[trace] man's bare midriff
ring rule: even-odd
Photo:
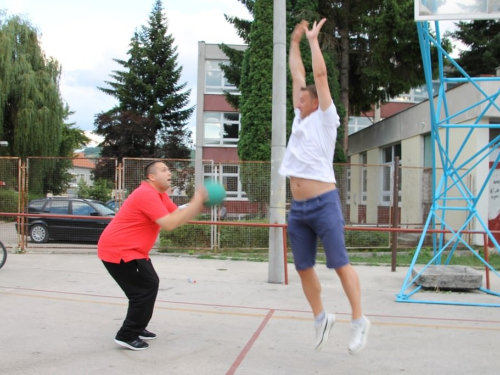
[[[290,176],[290,186],[293,198],[297,200],[302,200],[312,198],[323,194],[329,191],[336,189],[336,183],[329,183],[316,180],[307,179]]]

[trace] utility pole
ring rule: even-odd
[[[272,128],[271,161],[270,206],[270,224],[285,224],[286,216],[286,177],[281,176],[278,171],[286,149],[286,0],[274,0],[273,19],[273,77],[272,100]],[[285,283],[283,243],[283,237],[282,228],[275,228],[269,227],[269,275],[268,282],[273,283]]]

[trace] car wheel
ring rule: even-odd
[[[41,224],[35,224],[31,227],[30,234],[31,240],[36,243],[45,243],[48,241],[49,237],[49,233],[46,226],[45,226]]]

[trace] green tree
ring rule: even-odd
[[[76,123],[68,123],[68,118],[76,112],[70,110],[69,106],[66,104],[63,110],[62,133],[60,147],[58,152],[58,156],[65,157],[72,157],[75,150],[80,149],[90,142],[90,139],[87,137],[82,129],[75,128]]]
[[[9,150],[11,155],[19,156],[24,159],[29,156],[57,156],[59,152],[62,138],[62,123],[64,112],[64,108],[59,89],[59,83],[61,68],[58,62],[54,59],[46,57],[40,46],[37,30],[26,20],[18,16],[7,18],[0,14],[0,139],[9,142]]]
[[[333,24],[339,55],[339,61],[341,100],[350,115],[358,115],[373,108],[375,103],[383,103],[396,96],[424,83],[425,81],[417,29],[414,20],[414,0],[377,0],[369,1],[347,0],[319,0],[319,12]],[[346,126],[344,144],[347,149],[347,126]],[[449,42],[444,38],[443,43],[450,50]],[[347,125],[348,118],[346,117],[343,124]]]
[[[101,179],[94,181],[93,187],[88,185],[82,177],[78,183],[78,197],[81,198],[93,199],[98,200],[104,202],[108,201],[111,197],[112,192],[113,188],[113,183],[106,179]]]
[[[272,95],[273,47],[273,3],[265,0],[256,0],[253,9],[254,20],[250,30],[250,41],[242,62],[242,71],[240,87],[241,96],[240,100],[241,124],[238,146],[238,153],[240,160],[249,161],[269,161],[271,150],[270,143],[271,137]]]
[[[9,141],[9,154],[25,159],[30,156],[41,156],[54,157],[50,159],[33,161],[30,170],[29,190],[37,194],[48,193],[59,194],[65,191],[71,178],[68,170],[72,165],[70,159],[57,159],[56,157],[72,157],[75,149],[84,145],[88,140],[84,135],[82,130],[74,128],[74,124],[65,123],[72,113],[68,105],[63,103],[59,89],[61,67],[55,59],[46,57],[40,46],[37,30],[24,18],[17,16],[7,18],[0,13],[0,140]]]
[[[101,154],[105,157],[144,157],[189,158],[191,142],[191,133],[187,128],[187,122],[195,107],[185,108],[189,100],[190,90],[184,90],[187,83],[179,84],[182,68],[177,65],[178,54],[172,35],[167,34],[167,19],[163,14],[162,1],[156,0],[147,25],[142,27],[141,31],[135,33],[131,40],[128,61],[115,59],[126,70],[114,71],[111,75],[113,81],[106,82],[111,88],[98,88],[117,99],[119,104],[107,112],[96,115],[95,123],[96,133],[104,137]]]
[[[238,152],[241,161],[269,161],[271,152],[272,112],[273,9],[272,2],[257,0],[241,0],[255,20],[251,21],[225,15],[227,21],[235,27],[239,36],[247,43],[248,47],[244,52],[221,43],[220,47],[230,60],[230,65],[220,65],[227,80],[239,89],[241,96],[225,92],[226,100],[241,112],[241,128],[239,137]],[[241,166],[241,178],[243,187],[250,200],[257,198],[262,199],[262,192],[269,192],[269,180],[265,171],[259,170],[258,165],[246,163]],[[340,115],[344,116],[345,112],[339,102],[340,96],[336,63],[336,52],[333,44],[325,33],[323,48],[325,61],[327,65],[330,89]],[[295,25],[303,18],[313,21],[317,15],[318,1],[310,0],[296,0],[287,2],[288,24],[288,35],[290,35]],[[313,84],[310,50],[305,39],[301,47],[303,60],[307,74],[306,81]],[[290,133],[294,114],[291,95],[291,80],[288,80],[287,99],[288,122],[287,127],[287,138]],[[342,131],[340,129],[334,161],[339,162],[345,161],[345,154],[342,148]],[[328,33],[332,28],[325,27]]]
[[[455,40],[459,41],[465,45],[467,49],[459,52],[459,58],[456,60],[463,70],[471,77],[478,76],[481,74],[495,74],[496,68],[500,66],[500,21],[496,20],[476,20],[468,22],[461,21],[456,24],[457,29],[454,32],[447,34]],[[453,74],[461,77],[461,73],[455,70]]]
[[[353,116],[371,110],[376,103],[383,103],[425,82],[418,35],[414,20],[414,0],[375,0],[371,1],[349,0],[287,0],[288,17],[287,22],[289,33],[302,18],[311,21],[326,17],[328,21],[324,26],[320,40],[330,75],[330,88],[343,123],[338,133],[335,162],[345,161],[345,155],[342,149],[347,150],[348,116],[343,116],[344,111]],[[250,47],[252,43],[251,27],[253,22],[226,16],[227,21],[234,25],[240,35]],[[230,68],[223,68],[233,85],[239,81],[235,78],[242,56],[236,52],[230,55],[226,46],[222,46],[224,51],[235,65]],[[253,15],[258,0],[240,0]],[[451,51],[451,43],[444,37],[443,44],[447,50]],[[233,106],[239,104],[232,101],[230,96],[228,100]],[[436,57],[436,52],[433,48],[432,52]]]
[[[77,196],[80,198],[91,198],[90,188],[89,186],[83,177],[81,177],[78,182],[77,185]]]
[[[41,171],[37,169],[30,169],[30,191],[35,186],[31,186],[40,174],[42,176],[41,180],[43,183],[42,192],[45,194],[49,192],[55,195],[59,195],[66,192],[73,177],[69,171],[73,166],[72,159],[74,155],[74,151],[84,146],[89,140],[81,129],[74,128],[75,123],[68,123],[68,117],[74,113],[66,103],[63,110],[62,133],[62,138],[59,146],[59,150],[57,154],[58,158],[43,160],[40,161],[44,167]]]
[[[95,158],[99,157],[101,154],[101,148],[99,147],[85,147],[83,151],[86,157]]]

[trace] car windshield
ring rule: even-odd
[[[100,215],[104,216],[113,215],[115,214],[115,211],[111,209],[103,203],[102,202],[92,201],[93,205]]]

